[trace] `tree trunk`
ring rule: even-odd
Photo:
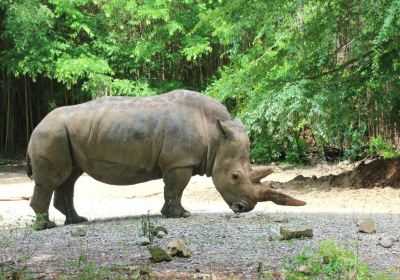
[[[26,130],[26,145],[28,146],[30,136],[30,132],[29,109],[28,93],[28,89],[27,80],[26,76],[24,76],[24,86],[25,104],[25,112]]]

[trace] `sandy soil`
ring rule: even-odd
[[[65,259],[77,260],[81,248],[85,245],[98,266],[112,263],[135,268],[147,263],[149,257],[145,248],[135,245],[135,238],[140,232],[140,215],[150,213],[156,222],[167,226],[170,231],[168,238],[156,241],[163,244],[173,237],[185,238],[193,254],[191,259],[175,259],[171,263],[151,264],[152,270],[167,279],[170,274],[194,277],[196,269],[209,275],[214,274],[220,277],[236,275],[252,278],[256,275],[258,262],[268,263],[269,270],[280,266],[288,254],[296,253],[306,246],[314,246],[319,239],[335,239],[345,243],[359,252],[363,259],[373,266],[381,270],[392,268],[400,269],[400,243],[396,243],[391,249],[385,249],[376,245],[381,236],[398,234],[400,223],[400,190],[392,188],[350,189],[345,186],[323,190],[302,188],[285,190],[285,192],[308,202],[306,206],[297,208],[278,206],[271,203],[259,203],[251,213],[241,215],[236,218],[215,189],[210,178],[195,176],[191,181],[184,193],[183,206],[195,215],[188,219],[164,219],[158,215],[163,203],[163,183],[159,180],[133,186],[112,186],[104,184],[84,175],[77,181],[75,195],[75,205],[79,214],[97,222],[87,224],[89,234],[81,240],[72,239],[69,233],[73,226],[63,226],[37,234],[34,248],[28,248],[32,255],[30,266],[37,269],[49,279],[58,273],[66,273]],[[27,177],[22,169],[8,169],[2,168],[0,174],[0,226],[25,222],[32,218],[33,213],[27,200],[9,201],[4,200],[31,196],[33,182]],[[268,234],[279,229],[279,224],[273,223],[273,216],[286,216],[291,224],[309,225],[315,229],[315,238],[311,240],[299,240],[292,243],[268,242]],[[321,165],[310,168],[298,168],[287,170],[278,170],[263,180],[286,182],[299,175],[319,177],[330,174],[336,174],[354,168],[349,164]],[[372,217],[377,220],[378,232],[372,235],[358,234],[354,223],[363,217]],[[65,218],[51,206],[50,217],[61,225]],[[0,231],[0,239],[5,238],[6,230]],[[16,258],[17,253],[9,253],[11,258]],[[21,241],[21,237],[16,236],[14,241]],[[115,217],[131,217],[122,219],[115,219]]]
[[[158,180],[130,186],[116,186],[104,184],[84,174],[78,179],[75,189],[75,207],[80,214],[92,219],[129,216],[149,213],[158,215],[163,203],[163,180]],[[300,208],[287,207],[275,205],[271,202],[259,203],[253,211],[282,212],[300,212],[365,213],[395,213],[400,214],[400,190],[393,188],[351,189],[344,186],[340,188],[322,189],[289,189],[284,192],[306,201],[307,205]],[[210,213],[214,212],[231,213],[231,211],[216,190],[210,178],[195,176],[191,180],[188,186],[185,190],[182,203],[186,209],[193,213]],[[0,172],[0,200],[24,198],[31,196],[34,184],[26,175],[22,168],[8,170],[3,168]],[[283,170],[276,168],[276,172],[267,177],[262,181],[272,181],[287,182],[299,175],[310,177],[314,175],[318,177],[330,174],[337,174],[351,169],[353,165],[341,164],[337,165],[319,165],[312,167]],[[13,221],[30,219],[33,215],[27,200],[18,201],[0,201],[0,212],[3,217],[3,223],[9,223]],[[50,216],[58,223],[62,223],[64,219],[63,215],[50,206]]]

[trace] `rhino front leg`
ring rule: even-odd
[[[31,199],[30,204],[36,215],[36,219],[32,227],[36,230],[42,230],[56,227],[56,223],[49,221],[49,215],[48,211],[53,192],[50,188],[45,187],[35,184],[34,191]]]
[[[192,166],[185,168],[177,168],[163,172],[163,178],[165,185],[164,189],[164,193],[165,203],[161,211],[164,216],[173,218],[174,217],[183,217],[188,216],[191,214],[183,208],[181,204],[181,200],[183,192],[185,188],[189,182],[193,172]]]
[[[65,225],[79,223],[88,221],[86,217],[79,216],[74,207],[74,200],[73,202],[74,194],[74,189],[75,183],[82,173],[81,169],[75,168],[71,174],[68,178],[61,186],[56,189],[54,197],[54,207],[66,216]]]

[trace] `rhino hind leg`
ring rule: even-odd
[[[65,225],[70,224],[74,224],[88,221],[86,217],[79,216],[75,209],[73,200],[74,196],[74,187],[76,180],[80,177],[83,172],[78,168],[74,168],[71,173],[67,180],[63,183],[55,190],[54,199],[54,207],[58,210],[65,215],[66,219],[65,221]]]
[[[49,216],[48,213],[49,207],[53,192],[52,190],[46,187],[35,184],[34,191],[30,203],[30,205],[36,214],[36,219],[32,227],[36,230],[40,230],[52,228],[56,227],[55,223],[49,220]]]
[[[184,209],[181,204],[181,200],[183,192],[185,188],[189,182],[193,172],[193,167],[187,167],[185,168],[177,168],[163,172],[163,178],[165,185],[164,190],[164,194],[165,202],[161,212],[165,216],[171,218],[186,217],[190,215],[190,213]]]

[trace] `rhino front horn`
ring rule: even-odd
[[[261,179],[273,173],[274,172],[272,168],[268,167],[264,167],[266,168],[261,168],[254,170],[250,171],[250,179],[252,183],[259,183]]]
[[[256,192],[255,199],[257,202],[270,201],[274,202],[275,204],[289,206],[302,206],[306,205],[306,202],[296,199],[290,196],[280,192],[272,189],[269,187],[265,187],[258,189]]]

